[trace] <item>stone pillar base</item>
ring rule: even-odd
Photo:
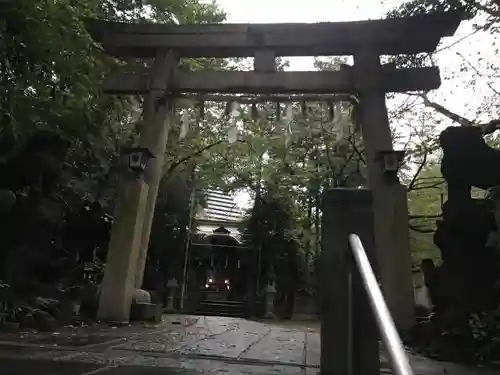
[[[276,315],[274,313],[274,308],[275,298],[277,291],[275,286],[275,282],[273,282],[268,284],[265,290],[266,296],[265,314],[264,314],[263,318],[268,319],[277,319]]]
[[[133,303],[131,309],[131,320],[138,321],[144,321],[158,323],[162,322],[162,316],[163,310],[161,305],[154,304],[150,303]]]
[[[107,261],[103,279],[101,285],[101,290],[97,315],[100,320],[116,322],[128,322],[130,318],[130,309],[134,293],[135,273],[137,265],[144,213],[148,191],[148,187],[142,179],[133,179],[126,181],[119,194],[115,214],[116,220],[112,228],[110,241],[108,249]]]
[[[379,194],[384,200],[383,208],[379,210],[387,210],[384,214],[392,223],[384,221],[382,226],[386,237],[387,245],[377,248],[381,283],[386,301],[398,329],[403,332],[411,330],[415,323],[415,306],[411,254],[409,238],[407,195],[406,187],[399,184],[385,187],[384,194]]]
[[[177,311],[174,306],[174,296],[171,296],[167,297],[167,304],[164,310],[165,312],[172,313],[177,313]]]
[[[266,314],[261,318],[263,319],[278,320],[278,317],[272,312],[266,312]]]
[[[166,307],[164,311],[166,312],[173,313],[177,313],[177,308],[176,310],[174,306],[176,291],[179,287],[179,285],[176,278],[173,278],[167,281],[167,289],[168,295],[166,301]]]
[[[291,318],[292,321],[319,321],[321,318],[319,314],[308,314],[301,313],[297,314],[293,314]]]
[[[151,303],[151,295],[148,291],[141,289],[134,289],[133,295],[132,298],[132,302],[139,303]]]

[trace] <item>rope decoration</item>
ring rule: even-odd
[[[289,100],[278,98],[274,101],[269,98],[268,102],[275,101],[274,116],[277,131],[284,135],[286,148],[290,144],[296,125],[303,121],[306,125],[309,136],[316,136],[324,133],[326,129],[330,134],[334,134],[337,140],[341,140],[350,132],[358,133],[361,129],[359,103],[356,96],[344,96],[340,99],[325,100],[319,96],[309,101],[289,98]],[[194,108],[196,120],[199,123],[205,119],[206,111],[205,101],[226,101],[224,115],[229,125],[227,132],[227,139],[230,144],[235,143],[238,139],[244,111],[243,104],[248,110],[249,118],[255,122],[269,117],[268,110],[259,109],[258,102],[264,102],[256,98],[251,99],[234,97],[227,99],[221,96],[208,99],[201,96],[196,98]],[[180,141],[185,139],[190,129],[190,112],[184,108],[181,113],[181,126],[179,136]],[[346,101],[350,103],[349,107],[345,106]],[[314,101],[317,105],[309,105]]]

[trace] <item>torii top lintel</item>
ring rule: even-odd
[[[465,14],[460,11],[445,12],[404,18],[350,22],[282,24],[202,24],[182,25],[117,23],[97,20],[88,20],[88,29],[95,40],[101,43],[108,54],[120,57],[154,57],[159,49],[177,49],[182,57],[251,57],[259,49],[272,50],[278,56],[319,56],[354,55],[360,51],[368,49],[373,52],[382,55],[411,54],[434,51],[442,37],[453,35]]]

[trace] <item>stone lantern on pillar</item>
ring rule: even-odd
[[[166,307],[166,311],[169,312],[176,312],[174,305],[176,290],[180,287],[176,278],[171,278],[167,283],[167,290]]]
[[[266,287],[264,291],[265,293],[265,313],[264,318],[272,319],[276,319],[276,315],[274,313],[275,298],[277,293],[277,290],[275,286],[275,281],[270,281]]]
[[[154,158],[154,156],[148,148],[138,147],[134,147],[130,148],[125,148],[124,153],[127,157],[128,165],[129,169],[136,173],[138,175],[142,175],[146,169],[148,165],[150,159]]]
[[[385,150],[383,151],[379,151],[376,157],[375,161],[380,163],[383,175],[387,182],[391,184],[395,184],[399,183],[398,174],[400,168],[406,151],[390,150]]]

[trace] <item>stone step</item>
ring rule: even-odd
[[[213,300],[204,300],[199,303],[201,304],[207,304],[215,306],[219,306],[238,307],[243,307],[244,305],[244,303],[240,301],[231,301]]]
[[[208,314],[218,316],[244,317],[246,315],[244,310],[231,310],[211,309],[200,308],[195,311],[196,315],[201,314],[205,315]]]
[[[198,310],[211,311],[231,312],[241,312],[245,309],[242,307],[236,307],[238,308],[227,306],[221,306],[215,305],[201,304],[198,308]]]
[[[230,304],[222,302],[214,302],[202,301],[201,300],[200,305],[207,306],[218,307],[222,308],[239,309],[244,307],[245,305],[241,303],[242,304]]]
[[[224,317],[235,318],[246,318],[249,316],[245,316],[249,314],[245,314],[237,312],[223,312],[209,311],[197,310],[196,313],[197,315],[202,316]]]
[[[244,303],[237,301],[201,301],[195,312],[200,315],[213,316],[241,317],[246,317],[247,315]]]

